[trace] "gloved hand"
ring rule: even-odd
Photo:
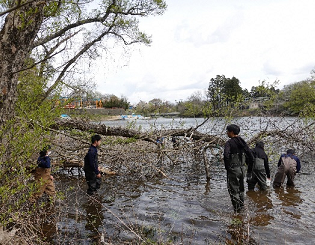
[[[248,172],[246,176],[246,178],[247,180],[246,179],[247,182],[252,180],[252,172]]]
[[[266,182],[267,187],[270,187],[271,181],[269,177],[268,179],[267,177]]]

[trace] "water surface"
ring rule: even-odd
[[[214,162],[211,167],[211,178],[208,183],[205,178],[204,167],[197,162],[193,163],[183,163],[174,167],[168,177],[153,181],[137,182],[127,180],[124,176],[104,177],[102,185],[97,196],[91,199],[86,194],[87,187],[83,176],[70,176],[66,174],[60,174],[56,182],[57,188],[65,192],[66,198],[58,212],[60,216],[57,223],[52,225],[52,230],[49,234],[54,244],[100,244],[104,241],[116,244],[139,244],[138,234],[143,234],[146,241],[174,244],[230,244],[249,234],[251,244],[315,244],[315,235],[314,222],[315,218],[314,164],[311,160],[302,164],[302,173],[296,176],[296,186],[292,188],[284,188],[276,190],[271,187],[265,192],[256,191],[246,193],[245,212],[238,215],[234,214],[226,185],[226,173],[222,163]],[[157,127],[180,127],[184,124],[190,126],[200,123],[203,119],[159,119],[155,121]],[[267,126],[259,122],[259,118],[254,118],[252,124],[242,131],[248,134]],[[205,127],[200,131],[220,133],[224,124],[223,120],[214,122],[212,127]],[[145,130],[152,126],[152,122],[142,121],[135,122]],[[124,121],[105,122],[108,126],[115,125],[128,126],[128,122]],[[276,162],[271,162],[271,177],[276,173]],[[290,124],[294,119],[290,118],[283,122]],[[53,232],[56,226],[58,231]]]

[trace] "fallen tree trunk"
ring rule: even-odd
[[[159,131],[155,131],[148,133],[143,133],[139,131],[131,129],[119,127],[109,127],[104,124],[97,124],[86,121],[80,120],[58,120],[51,128],[56,130],[69,129],[75,129],[83,131],[89,131],[106,136],[116,136],[127,137],[142,140],[157,144],[156,143],[157,134],[161,139],[161,137],[182,136],[197,141],[202,141],[219,146],[223,146],[225,142],[223,139],[217,136],[205,134],[197,131],[199,124],[196,128],[182,129],[174,129]]]
[[[227,139],[224,132],[227,122],[219,125],[210,123],[205,126],[206,119],[196,127],[169,129],[154,129],[146,132],[129,128],[115,127],[109,127],[105,124],[97,123],[81,120],[75,120],[59,120],[49,129],[54,132],[56,137],[53,143],[55,146],[56,158],[63,160],[77,159],[82,161],[90,143],[89,140],[90,135],[94,133],[104,136],[104,142],[100,148],[100,162],[111,169],[123,176],[141,180],[154,178],[156,176],[167,176],[172,167],[182,163],[191,164],[200,164],[204,165],[204,172],[208,181],[210,178],[210,170],[213,163],[217,166],[223,162],[223,151],[224,145]],[[242,127],[245,132],[243,136],[250,147],[254,147],[256,142],[263,140],[270,158],[278,160],[279,154],[285,152],[288,147],[296,149],[301,157],[305,154],[309,156],[315,146],[312,135],[314,123],[308,123],[296,121],[282,127],[280,122],[266,118],[265,128],[256,130],[252,130],[252,128],[244,123]],[[218,132],[217,134],[203,133],[199,131],[201,125],[204,125],[203,132]],[[178,137],[178,144],[174,144],[174,142],[169,139],[173,136]],[[162,144],[158,143],[157,138],[166,138]],[[72,130],[78,130],[79,134],[72,134]],[[130,141],[122,138],[129,138],[136,139]],[[82,132],[86,133],[84,137],[80,137]]]

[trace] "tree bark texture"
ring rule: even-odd
[[[43,8],[46,2],[40,1],[35,1],[27,5],[9,13],[6,17],[0,35],[0,58],[1,56],[0,65],[0,123],[2,126],[4,122],[11,119],[14,115],[14,106],[17,99],[17,88],[19,73],[24,66],[27,59],[29,57],[32,50],[34,40],[43,21]]]

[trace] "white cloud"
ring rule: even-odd
[[[106,68],[97,76],[98,90],[105,93],[123,94],[133,103],[143,100],[147,101],[156,98],[172,101],[185,99],[196,91],[203,91],[207,89],[209,80],[217,75],[234,76],[240,80],[242,87],[249,89],[253,86],[258,85],[258,81],[265,80],[272,82],[280,79],[280,86],[307,78],[315,64],[315,50],[313,46],[315,42],[315,16],[312,11],[315,7],[315,0],[272,0],[258,1],[244,0],[238,1],[228,0],[224,1],[202,0],[190,1],[186,0],[180,1],[170,0],[168,9],[164,15],[140,20],[140,26],[145,32],[152,34],[153,40],[151,47],[137,46],[129,51],[130,59],[126,58],[124,49],[117,55],[113,54],[114,62],[109,57],[106,62]]]

